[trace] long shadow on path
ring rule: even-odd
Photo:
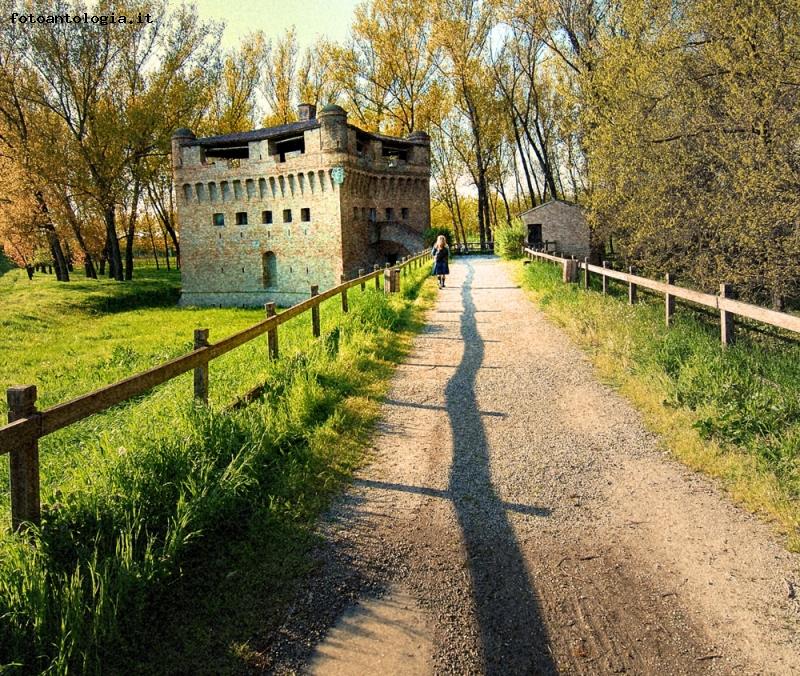
[[[538,603],[523,558],[504,505],[492,487],[488,442],[475,393],[475,382],[484,357],[483,342],[478,333],[471,285],[475,272],[473,264],[465,260],[468,273],[461,291],[462,303],[461,334],[464,344],[463,358],[457,370],[446,386],[445,399],[453,436],[454,451],[448,491],[451,495],[463,535],[473,587],[474,600],[483,646],[484,674],[557,674],[556,668],[549,653],[547,637]]]

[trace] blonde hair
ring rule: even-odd
[[[437,249],[441,249],[446,246],[447,246],[447,241],[445,235],[440,234],[437,238],[435,246]]]

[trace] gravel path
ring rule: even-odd
[[[396,373],[374,444],[374,459],[323,525],[325,543],[316,554],[318,569],[281,630],[262,647],[263,669],[279,673],[359,674],[374,673],[602,674],[607,673],[668,674],[787,674],[800,672],[800,557],[786,553],[764,524],[731,504],[712,483],[670,460],[628,403],[596,380],[585,356],[527,300],[502,263],[491,259],[472,258],[457,263],[409,359]]]

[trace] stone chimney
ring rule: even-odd
[[[310,120],[315,119],[316,115],[316,107],[314,104],[302,103],[298,107],[298,117],[299,121],[306,121]]]

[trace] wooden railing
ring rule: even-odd
[[[800,333],[800,317],[732,299],[733,291],[731,284],[721,283],[719,295],[705,293],[679,286],[674,284],[674,275],[666,273],[664,283],[636,275],[632,266],[627,272],[612,270],[604,260],[603,266],[591,265],[586,257],[582,262],[571,258],[564,258],[525,247],[524,252],[530,260],[537,258],[555,263],[563,267],[563,282],[578,282],[578,270],[583,270],[582,284],[587,290],[590,286],[591,276],[595,274],[601,276],[602,292],[607,294],[609,278],[627,283],[629,303],[634,304],[638,299],[638,288],[647,289],[665,296],[665,322],[669,327],[675,310],[675,300],[680,299],[702,306],[719,311],[721,340],[724,347],[734,342],[734,316],[740,316],[792,332]]]
[[[37,389],[35,385],[10,387],[7,391],[9,425],[0,428],[0,455],[10,454],[10,477],[12,528],[17,531],[29,523],[36,524],[40,522],[39,459],[38,440],[43,437],[146,392],[189,371],[194,370],[194,398],[204,403],[208,401],[209,362],[266,333],[270,358],[277,359],[279,355],[278,326],[297,316],[311,310],[313,336],[320,337],[320,304],[326,300],[341,294],[342,311],[349,312],[348,289],[361,285],[362,292],[373,278],[376,289],[380,289],[382,277],[384,292],[389,293],[400,291],[400,274],[426,263],[430,253],[426,251],[404,259],[394,267],[381,268],[376,265],[370,274],[361,269],[357,278],[348,281],[343,277],[340,285],[319,294],[317,286],[311,286],[311,297],[277,314],[274,303],[267,303],[265,320],[213,344],[208,343],[208,329],[197,329],[194,333],[194,350],[190,353],[72,400],[41,411],[36,409]]]
[[[468,252],[474,251],[485,252],[494,252],[494,242],[487,242],[483,247],[479,241],[469,241],[464,244],[456,247],[456,252],[462,252],[464,249]]]

